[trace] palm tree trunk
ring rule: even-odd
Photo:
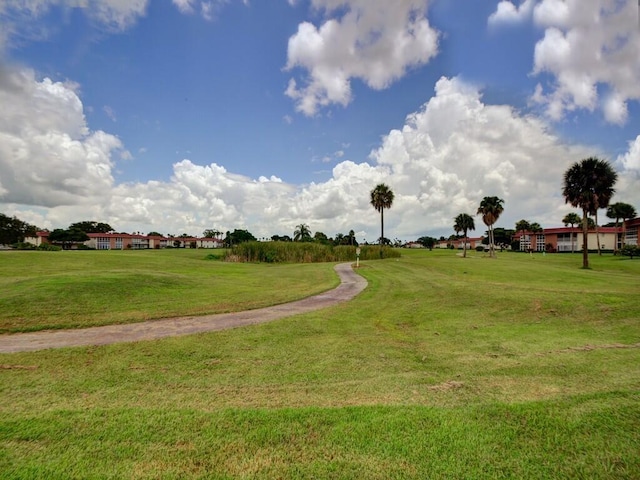
[[[575,232],[571,232],[572,251],[572,253],[575,253],[575,240],[577,235]],[[572,228],[574,228],[574,224],[571,224]]]
[[[616,217],[615,227],[615,232],[614,251],[614,256],[618,254],[617,253],[618,249],[617,249],[619,234],[618,230],[619,226],[618,218]]]
[[[467,235],[467,230],[465,230],[464,233],[465,234],[464,237],[463,254],[463,258],[466,258],[466,253]]]
[[[381,208],[381,235],[379,243],[380,243],[380,258],[384,257],[383,256],[383,251],[384,231],[384,217],[383,213],[385,208]]]
[[[600,245],[599,234],[598,217],[597,210],[596,208],[595,214],[596,234],[597,241],[597,245],[598,255],[600,256],[602,255]]]
[[[583,220],[582,224],[583,230],[583,268],[589,268],[588,253],[588,228],[587,213],[586,209],[583,209]]]
[[[494,244],[494,236],[492,223],[489,227],[490,247],[490,257],[493,258],[495,257]]]

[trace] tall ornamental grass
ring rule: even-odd
[[[355,246],[335,246],[309,242],[245,242],[235,246],[226,252],[224,260],[228,261],[258,263],[306,263],[356,261],[356,249],[360,247],[360,260],[371,260],[380,259],[380,247],[375,245]],[[400,251],[389,247],[383,247],[383,258],[397,258],[401,256]]]

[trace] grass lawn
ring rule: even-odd
[[[205,259],[212,251],[167,249],[163,250],[121,251],[72,251],[50,252],[28,251],[0,252],[0,333],[62,328],[77,328],[108,324],[137,322],[152,319],[180,316],[211,314],[258,308],[299,299],[334,287],[339,283],[330,265],[306,264],[299,265],[235,264]]]
[[[640,261],[592,255],[592,270],[582,270],[580,254],[540,255],[502,254],[494,261],[472,251],[466,260],[451,252],[405,251],[400,259],[364,262],[360,271],[370,286],[353,301],[322,311],[240,329],[140,343],[0,355],[0,478],[299,478],[372,479],[640,478]],[[206,264],[204,268],[225,268],[230,282],[291,270],[311,268],[306,265],[281,266]],[[175,253],[147,252],[156,276],[206,276],[188,262],[181,272]],[[272,296],[271,280],[254,283],[252,299]],[[106,271],[118,271],[128,257],[104,256]],[[330,265],[316,265],[308,271],[332,279]],[[240,293],[227,302],[240,309],[246,300]]]

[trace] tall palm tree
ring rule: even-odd
[[[311,236],[311,232],[309,226],[305,224],[301,224],[297,226],[294,232],[294,241],[300,241],[305,242],[303,241],[308,241],[312,238]]]
[[[504,209],[503,204],[504,200],[496,196],[487,197],[489,196],[483,198],[477,211],[477,214],[481,214],[483,221],[488,228],[489,233],[490,251],[490,257],[495,257],[494,243],[493,226],[500,216]]]
[[[615,219],[616,235],[616,241],[614,245],[614,254],[617,254],[618,234],[619,219],[623,219],[623,228],[621,245],[624,246],[624,240],[626,233],[626,229],[624,221],[627,219],[634,218],[637,214],[635,209],[632,205],[622,202],[618,202],[608,206],[606,214],[608,218]]]
[[[392,205],[394,198],[394,193],[388,186],[383,183],[376,186],[370,193],[370,203],[381,215],[381,225],[380,248],[380,255],[382,258],[383,252],[382,248],[384,241],[384,208],[389,209]]]
[[[583,212],[583,268],[589,268],[588,253],[588,214],[597,214],[598,209],[607,207],[611,198],[615,192],[614,186],[617,180],[617,174],[608,162],[594,157],[590,157],[574,164],[564,174],[563,194],[565,201],[575,207],[580,207]]]
[[[566,214],[562,221],[565,226],[571,225],[572,229],[575,225],[581,224],[581,219],[579,215],[574,212]],[[576,252],[575,251],[575,236],[574,232],[571,232],[572,249],[572,253]]]
[[[526,232],[530,230],[530,223],[523,219],[516,222],[515,226],[515,230],[521,232],[520,243],[520,249],[522,252],[522,245],[524,236]]]
[[[543,232],[543,228],[541,226],[538,222],[534,222],[529,225],[529,228],[532,234],[536,234],[542,232]],[[537,237],[536,240],[536,250],[538,249],[537,242]]]
[[[454,218],[454,230],[458,233],[462,231],[464,234],[463,253],[463,257],[466,258],[467,232],[470,230],[475,230],[475,226],[473,217],[465,213],[461,213]]]

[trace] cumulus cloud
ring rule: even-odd
[[[5,67],[0,70],[0,104],[4,105],[0,113],[0,176],[2,183],[1,202],[50,207],[88,201],[97,196],[108,195],[113,184],[111,171],[113,164],[112,155],[116,152],[126,156],[126,151],[117,137],[101,131],[91,132],[86,125],[81,101],[72,86],[46,78],[39,82],[31,70],[12,70]]]
[[[619,156],[618,160],[625,170],[634,170],[638,173],[640,173],[640,135],[638,135],[634,141],[629,142],[629,150],[624,154]]]
[[[82,114],[82,102],[72,87],[48,79],[38,81],[30,71],[17,71],[0,77],[0,103],[11,108],[0,109],[0,210],[45,228],[65,227],[75,221],[89,218],[107,222],[120,231],[158,231],[166,233],[198,235],[208,227],[224,231],[247,227],[256,237],[290,234],[301,221],[330,236],[355,230],[359,240],[375,241],[379,230],[379,215],[369,204],[370,191],[377,183],[386,182],[396,194],[393,206],[384,219],[389,238],[414,239],[422,235],[450,235],[454,216],[464,211],[473,215],[482,196],[495,195],[505,199],[505,210],[498,225],[510,227],[521,217],[554,227],[569,210],[561,196],[561,176],[571,163],[599,153],[585,147],[563,144],[541,119],[522,115],[509,106],[484,104],[480,90],[456,78],[443,78],[436,82],[434,96],[418,111],[408,115],[404,125],[387,133],[367,162],[339,161],[333,168],[329,181],[295,186],[267,173],[255,179],[233,173],[219,164],[197,165],[187,158],[174,164],[172,177],[165,181],[115,184],[112,174],[115,153],[125,151],[117,138],[105,132],[90,130]],[[640,166],[640,136],[616,162],[623,178],[618,188],[621,200],[639,202],[640,182],[637,173]],[[485,231],[479,217],[476,222],[478,235]]]
[[[300,69],[307,74],[302,79],[290,78],[285,94],[296,102],[296,109],[306,115],[311,116],[317,113],[318,109],[333,104],[346,105],[352,100],[351,83],[353,79],[360,79],[372,89],[383,89],[406,74],[409,68],[426,64],[438,51],[438,34],[430,25],[426,16],[427,0],[400,0],[393,2],[382,0],[312,0],[313,7],[324,12],[328,18],[318,27],[309,22],[300,23],[296,34],[289,39],[286,70]]]
[[[489,25],[494,26],[505,24],[515,24],[523,21],[527,19],[531,16],[535,2],[534,0],[526,0],[518,6],[514,5],[510,0],[502,0],[498,4],[495,12],[491,14],[488,20]]]
[[[601,111],[606,121],[615,124],[624,124],[628,118],[627,102],[640,100],[640,32],[638,26],[638,6],[636,0],[539,0],[533,9],[532,18],[535,24],[544,28],[544,35],[536,44],[534,52],[533,74],[543,78],[532,97],[533,101],[542,104],[551,119],[560,120],[569,112],[577,110]],[[495,23],[524,18],[534,2],[527,0],[516,8],[512,2],[502,1],[488,21]]]

